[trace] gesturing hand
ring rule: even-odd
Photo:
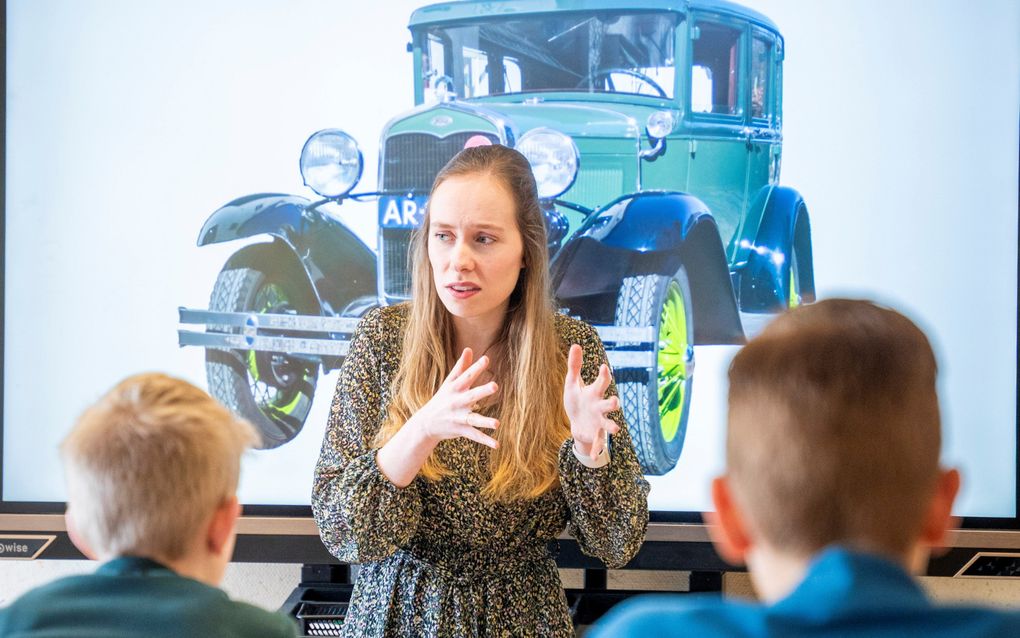
[[[608,366],[603,364],[595,381],[590,385],[585,386],[581,377],[583,351],[581,345],[573,344],[569,351],[563,396],[564,407],[570,421],[572,438],[579,453],[588,455],[593,461],[600,455],[606,444],[605,433],[616,434],[619,430],[619,426],[605,415],[610,412],[619,408],[619,401],[617,397],[604,398],[610,382],[610,372]]]
[[[474,363],[472,350],[467,347],[437,392],[414,416],[426,437],[434,443],[448,439],[464,437],[493,448],[498,446],[497,441],[475,428],[496,429],[499,420],[474,413],[477,402],[494,394],[498,389],[497,383],[491,382],[472,389],[472,383],[488,365],[489,360],[485,355]]]

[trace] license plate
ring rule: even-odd
[[[378,201],[379,223],[380,228],[417,228],[424,217],[426,196],[380,196]]]

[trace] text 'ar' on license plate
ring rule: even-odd
[[[381,196],[378,202],[379,212],[379,226],[386,228],[415,228],[419,226],[424,216],[426,197],[422,196]]]

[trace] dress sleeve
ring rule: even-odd
[[[359,324],[352,338],[349,352],[342,365],[315,474],[311,503],[323,544],[341,561],[358,563],[380,560],[407,543],[417,529],[421,514],[421,503],[415,481],[405,488],[397,488],[380,471],[372,442],[385,416],[382,404],[382,396],[388,381],[381,372],[383,355],[385,351],[384,322],[380,312],[374,309]]]
[[[650,486],[644,478],[621,409],[607,415],[620,426],[620,431],[610,439],[611,461],[603,467],[589,468],[582,464],[573,453],[573,439],[568,439],[559,450],[559,470],[561,486],[570,511],[569,531],[578,541],[583,552],[601,559],[610,568],[622,567],[636,554],[644,539],[648,520],[647,496]],[[597,376],[600,365],[608,362],[603,344],[594,329],[584,323],[578,340],[584,351],[582,378],[586,384],[592,383]],[[611,382],[606,396],[617,396],[616,382]]]

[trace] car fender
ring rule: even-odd
[[[716,222],[705,204],[689,194],[669,191],[644,191],[619,198],[590,216],[557,254],[552,265],[554,289],[558,298],[588,321],[612,323],[617,294],[623,278],[643,274],[673,275],[684,265],[691,288],[695,344],[739,344],[745,341],[725,253]]]
[[[374,294],[376,279],[376,256],[356,235],[340,222],[316,209],[308,199],[298,196],[279,194],[257,194],[236,199],[215,211],[204,224],[198,239],[198,246],[266,235],[273,240],[243,248],[232,256],[227,265],[235,267],[276,268],[280,272],[305,280],[318,306],[318,313],[325,315],[340,315],[359,298]]]
[[[300,232],[310,200],[299,196],[271,193],[259,193],[235,199],[213,212],[202,227],[197,242],[198,246],[202,246],[265,234],[285,237],[294,232]]]
[[[814,301],[815,295],[810,219],[804,200],[799,192],[789,187],[774,186],[765,188],[756,199],[765,199],[762,215],[754,243],[747,247],[747,263],[740,271],[738,289],[741,310],[745,312],[776,312],[784,309],[789,293],[788,286],[791,264],[789,258],[792,249],[796,250],[797,263],[801,286],[800,294],[803,301],[808,302]]]

